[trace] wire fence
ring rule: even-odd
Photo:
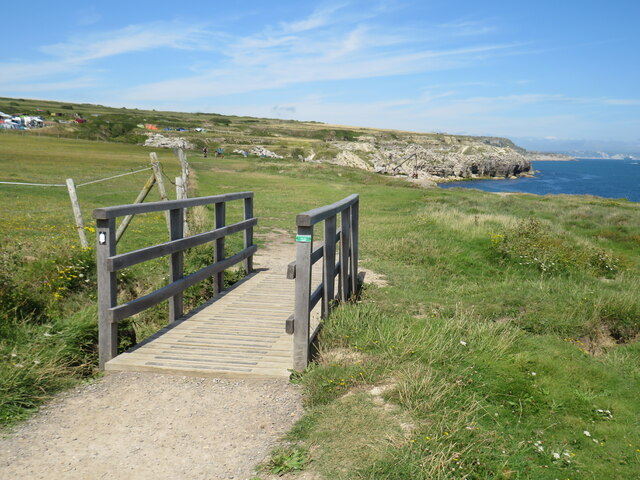
[[[143,203],[153,186],[157,184],[161,199],[165,201],[169,199],[162,180],[176,187],[176,198],[187,198],[189,167],[186,156],[182,150],[175,152],[181,165],[182,175],[174,180],[165,173],[155,153],[151,153],[151,166],[140,165],[125,172],[94,179],[81,178],[77,185],[72,178],[66,178],[64,183],[41,183],[36,180],[28,181],[0,180],[0,186],[15,187],[43,187],[48,193],[33,196],[13,193],[10,188],[0,190],[0,194],[7,194],[11,199],[6,208],[0,210],[0,231],[11,232],[32,230],[47,234],[53,232],[67,230],[69,226],[66,221],[61,222],[59,213],[68,208],[63,206],[60,187],[67,190],[71,203],[76,230],[82,247],[88,246],[85,230],[92,231],[91,227],[85,227],[82,210],[76,189],[80,187],[87,187],[87,195],[92,198],[83,201],[85,212],[101,198],[108,197],[110,202],[121,193],[129,193],[130,189],[122,190],[123,184],[129,184],[134,180],[127,180],[115,183],[116,188],[90,187],[93,185],[152,170],[153,172],[133,203]],[[124,218],[119,227],[116,242],[123,235],[132,219],[132,215]],[[185,232],[188,232],[187,216],[185,211]],[[42,208],[38,208],[37,203],[42,203]],[[37,200],[47,199],[43,202]]]
[[[79,187],[97,183],[117,178],[145,171],[152,170],[152,166],[143,168],[128,172],[108,177],[93,180],[86,182],[81,183],[76,185],[76,187]],[[42,183],[22,182],[0,181],[0,184],[27,186],[54,187],[67,187],[67,184],[56,184]]]

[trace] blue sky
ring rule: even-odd
[[[637,29],[640,1],[535,1],[336,1],[321,2],[115,1],[97,3],[70,1],[4,2],[0,51],[0,96],[96,103],[107,105],[314,120],[337,124],[483,135],[499,135],[517,139],[584,140],[640,146],[640,36]]]

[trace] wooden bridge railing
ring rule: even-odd
[[[311,311],[322,299],[321,316],[323,320],[329,314],[336,300],[346,301],[358,292],[358,236],[359,214],[359,195],[353,194],[336,203],[311,210],[297,215],[296,258],[295,262],[289,265],[287,276],[296,280],[295,289],[295,307],[293,316],[287,320],[287,332],[294,334],[293,363],[295,370],[304,370],[309,362],[310,346],[315,340],[322,325],[321,321],[312,333],[310,330]],[[323,259],[323,271],[322,282],[312,290],[312,265]],[[324,243],[313,248],[314,225],[324,220]],[[334,291],[335,277],[339,277],[337,296]],[[336,246],[339,241],[339,260],[336,264]],[[336,228],[338,215],[340,215],[340,229]]]
[[[216,293],[222,292],[224,271],[243,260],[247,275],[253,271],[253,256],[257,249],[253,242],[253,227],[258,223],[253,214],[253,192],[239,192],[220,195],[188,199],[125,205],[94,209],[93,215],[97,222],[97,266],[98,288],[99,354],[99,365],[102,370],[106,362],[116,356],[118,341],[118,322],[168,299],[169,303],[169,323],[174,322],[183,315],[183,290],[216,274]],[[164,243],[117,255],[116,250],[116,230],[115,219],[122,216],[163,211],[169,211],[170,227],[170,241]],[[121,305],[117,305],[117,271],[121,269],[170,254],[169,284],[153,292]],[[215,211],[215,230],[184,238],[184,208],[213,204]],[[215,241],[214,263],[185,277],[184,272],[184,250]],[[244,230],[244,250],[228,258],[224,257],[225,236]],[[234,200],[244,200],[244,220],[230,225],[226,225],[226,203]]]

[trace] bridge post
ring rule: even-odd
[[[226,202],[221,202],[219,203],[215,203],[215,229],[224,227],[226,222]],[[221,261],[224,259],[225,241],[225,237],[221,237],[215,241],[215,255],[214,262],[216,263]],[[215,287],[215,293],[221,293],[224,289],[224,269],[216,274]]]
[[[359,200],[352,205],[350,210],[351,214],[350,216],[351,220],[351,239],[350,243],[351,251],[350,259],[351,281],[351,291],[352,295],[358,295],[358,244],[359,222]]]
[[[349,266],[350,260],[351,228],[351,208],[347,207],[341,213],[341,228],[340,251],[340,299],[344,302],[348,301],[350,294],[350,287]]]
[[[104,370],[106,362],[115,357],[117,353],[118,335],[118,322],[112,322],[108,311],[117,304],[117,272],[108,270],[108,258],[116,254],[116,237],[115,218],[102,220],[97,219],[97,243],[96,247],[97,259],[98,314],[99,335],[99,369]]]
[[[169,213],[170,223],[170,240],[177,240],[183,238],[184,234],[184,209],[179,208],[177,209],[171,209]],[[175,282],[183,277],[184,269],[184,252],[180,251],[171,254],[170,263],[170,283]],[[183,316],[183,293],[181,292],[169,298],[169,324],[174,322]]]
[[[311,255],[313,248],[313,226],[297,226],[296,249],[296,267],[295,292],[294,325],[293,358],[293,366],[295,370],[300,371],[306,369],[309,359],[310,305],[311,273]]]
[[[324,287],[322,309],[322,319],[326,318],[330,313],[335,295],[334,291],[335,279],[335,265],[336,243],[336,229],[337,219],[335,214],[324,221],[324,241],[323,264],[323,283]]]
[[[253,197],[249,197],[244,199],[244,216],[245,220],[253,218]],[[253,245],[253,227],[248,227],[244,232],[244,249],[248,248]],[[253,272],[253,254],[244,261],[245,272],[247,275]]]

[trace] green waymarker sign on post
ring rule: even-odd
[[[296,240],[297,242],[310,243],[311,241],[311,235],[296,235]]]

